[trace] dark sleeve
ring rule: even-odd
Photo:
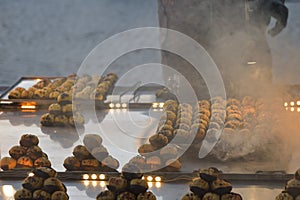
[[[284,4],[284,0],[272,0],[272,2],[270,6],[270,15],[276,19],[276,23],[274,27],[268,31],[269,34],[273,36],[277,35],[279,33],[286,27],[288,18],[288,9]]]

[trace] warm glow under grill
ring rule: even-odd
[[[300,112],[300,100],[295,100],[297,101],[284,102],[284,104],[283,104],[285,108],[285,110],[292,112]]]
[[[128,105],[127,103],[109,103],[108,105],[110,109],[121,109],[121,108],[125,110],[127,109]]]
[[[99,187],[105,188],[107,183],[107,176],[104,174],[83,174],[82,177],[83,181],[83,185],[86,187],[90,186],[97,187],[101,186]],[[148,175],[150,176],[143,176],[142,179],[147,180],[147,183],[150,189],[152,187],[161,188],[163,183],[162,181],[162,177],[158,176],[154,176]]]
[[[99,177],[100,180],[103,180],[107,177],[103,174],[100,174]]]
[[[106,178],[107,178],[105,174],[83,174],[82,177],[83,180],[106,180]]]
[[[155,181],[157,182],[161,182],[161,177],[155,177]]]
[[[23,102],[22,104],[21,102],[20,108],[23,110],[36,110],[37,107],[35,102]]]
[[[153,108],[157,108],[159,104],[160,103],[153,103],[152,106]]]
[[[84,174],[83,177],[84,181],[85,180],[89,179],[89,175],[88,174]]]
[[[152,176],[148,176],[147,179],[147,181],[151,182],[152,180],[153,182],[153,177]]]
[[[96,178],[97,180],[97,175],[96,174],[92,174],[91,177],[91,179],[95,180]]]

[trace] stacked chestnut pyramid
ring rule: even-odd
[[[67,170],[72,171],[95,171],[112,172],[116,172],[116,170],[119,166],[118,160],[114,158],[109,154],[107,150],[102,144],[102,139],[100,135],[94,134],[86,134],[83,140],[84,145],[77,145],[73,150],[73,156],[67,157],[64,161],[64,166]]]
[[[185,200],[238,200],[242,200],[242,198],[240,194],[235,193],[231,192],[232,188],[232,187],[231,183],[225,180],[220,179],[219,174],[220,176],[220,172],[218,169],[211,167],[212,168],[205,169],[201,169],[198,171],[199,177],[196,178],[192,180],[192,181],[189,185],[191,193],[186,194],[180,199]]]
[[[116,200],[114,199],[123,200],[156,200],[155,196],[152,192],[148,191],[148,185],[146,180],[142,178],[144,176],[141,172],[140,168],[135,165],[131,164],[127,164],[123,167],[122,171],[121,176],[117,177],[112,177],[109,179],[107,187],[109,189],[102,192],[98,195],[96,199],[99,200]]]
[[[4,170],[10,170],[16,168],[25,168],[46,167],[51,167],[51,163],[48,159],[48,158],[47,154],[43,152],[41,148],[38,146],[39,142],[39,138],[35,135],[29,134],[24,134],[23,136],[22,134],[20,141],[20,145],[17,145],[10,148],[9,153],[10,157],[3,157],[1,160],[1,168]]]
[[[286,183],[285,190],[280,193],[276,198],[276,200],[300,200],[300,169],[298,169],[295,173],[294,178],[290,180]]]
[[[31,175],[25,178],[22,184],[23,188],[17,191],[16,192],[14,196],[15,200],[22,200],[26,199],[39,200],[43,199],[44,200],[68,200],[69,198],[70,197],[66,194],[67,190],[64,184],[57,178],[56,179],[57,174],[56,171],[50,168],[45,167],[41,167],[33,170]]]

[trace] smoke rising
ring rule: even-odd
[[[216,63],[222,75],[225,85],[227,97],[241,100],[246,96],[250,96],[257,100],[254,109],[254,124],[252,128],[247,131],[243,130],[239,130],[229,133],[223,132],[221,139],[211,155],[220,160],[224,161],[241,160],[247,163],[256,163],[253,165],[245,167],[251,171],[262,170],[288,170],[293,167],[293,153],[299,148],[297,143],[298,137],[299,124],[296,113],[292,113],[285,110],[283,106],[284,100],[288,97],[286,88],[273,84],[272,69],[272,55],[266,38],[266,34],[271,17],[270,12],[257,1],[251,1],[251,4],[245,6],[245,1],[240,1],[236,2],[231,0],[221,2],[214,0],[209,1],[176,1],[173,6],[165,5],[163,12],[159,12],[160,18],[160,25],[177,30],[188,35],[204,46]],[[200,99],[205,99],[209,98],[206,92],[203,88],[204,82],[201,76],[195,77],[194,72],[186,61],[180,61],[173,56],[162,54],[162,62],[167,65],[171,66],[180,71],[189,79]],[[193,8],[186,12],[191,4]],[[164,74],[166,81],[169,75]],[[242,107],[241,110],[248,109]]]

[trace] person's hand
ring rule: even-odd
[[[275,18],[277,20],[275,26],[268,31],[268,32],[271,36],[275,36],[281,32],[286,26],[287,25],[288,13],[288,8],[284,5],[284,1],[280,0],[272,0],[270,11],[271,11],[271,16]]]

